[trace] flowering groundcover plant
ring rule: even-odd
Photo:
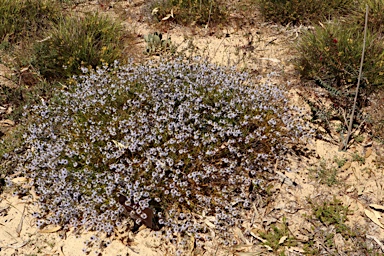
[[[15,154],[9,157],[18,163],[17,171],[29,180],[28,186],[18,186],[15,193],[23,196],[33,186],[37,194],[40,212],[34,214],[39,228],[50,224],[61,225],[64,229],[89,230],[99,231],[110,235],[126,216],[126,209],[130,210],[130,216],[138,223],[142,222],[154,229],[161,229],[171,241],[179,234],[195,235],[197,243],[209,237],[208,229],[213,229],[225,243],[231,242],[229,228],[243,221],[242,210],[250,207],[252,195],[262,189],[264,178],[277,167],[286,167],[286,155],[292,146],[306,140],[310,135],[307,125],[298,113],[298,109],[289,105],[284,90],[268,84],[253,85],[246,73],[240,73],[233,69],[216,66],[201,59],[183,60],[152,61],[142,64],[137,64],[105,66],[94,71],[83,68],[84,75],[78,77],[76,85],[58,93],[48,102],[32,107],[33,121],[24,137],[24,148],[28,148],[25,154]],[[209,226],[204,220],[203,215],[211,217]]]

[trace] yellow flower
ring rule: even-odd
[[[338,55],[339,57],[343,55],[344,53],[343,52],[339,52]]]

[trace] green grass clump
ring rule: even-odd
[[[312,23],[349,13],[354,7],[354,0],[280,0],[259,0],[258,4],[260,4],[261,12],[265,19],[269,21],[273,21],[285,25],[289,23],[295,25],[303,23],[305,24]]]
[[[37,67],[42,76],[50,80],[68,78],[75,74],[81,74],[80,67],[85,66],[94,68],[103,64],[101,63],[111,63],[115,60],[120,59],[124,52],[124,40],[128,34],[124,32],[123,27],[119,24],[106,17],[95,13],[97,14],[88,14],[83,17],[70,16],[62,18],[53,28],[45,33],[46,40],[35,44],[35,52],[36,58],[33,65]]]
[[[312,209],[312,215],[307,217],[309,222],[313,225],[313,232],[308,236],[309,240],[304,244],[305,255],[338,255],[341,250],[347,255],[380,255],[380,247],[372,246],[372,242],[366,237],[366,228],[355,224],[352,225],[347,223],[349,214],[351,214],[351,210],[340,201],[334,197],[333,200],[320,200],[316,201],[312,200],[308,201]],[[336,239],[342,239],[344,246],[340,248],[341,244],[336,244]]]
[[[24,38],[35,37],[41,34],[46,29],[50,27],[52,23],[57,21],[61,15],[61,11],[58,4],[51,0],[0,0],[0,41],[3,47],[8,43],[14,43]]]
[[[222,3],[218,0],[159,0],[153,1],[150,5],[150,10],[154,18],[159,21],[168,16],[172,11],[173,16],[168,19],[181,24],[187,25],[192,24],[204,25],[210,23],[219,23],[225,21],[225,10]]]

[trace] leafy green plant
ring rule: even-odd
[[[294,25],[301,23],[313,23],[348,13],[354,8],[354,0],[338,0],[334,1],[330,0],[259,0],[258,3],[260,6],[261,12],[266,20],[280,23],[284,25],[290,23]]]
[[[146,49],[143,54],[150,54],[148,55],[163,53],[161,52],[171,51],[175,50],[175,47],[173,46],[170,38],[164,39],[162,38],[162,34],[157,32],[154,32],[156,33],[146,35],[145,34],[144,39],[147,44]]]
[[[35,44],[35,53],[36,57],[33,63],[44,77],[50,80],[68,78],[73,75],[81,73],[80,67],[85,66],[94,68],[103,64],[101,63],[111,63],[115,60],[120,59],[124,52],[124,44],[128,35],[121,25],[104,16],[96,14],[88,14],[84,17],[70,16],[63,18],[48,31],[45,34],[45,39]]]
[[[153,17],[158,21],[166,19],[175,21],[182,24],[189,24],[194,23],[199,25],[203,24],[214,23],[212,24],[219,23],[225,21],[226,13],[224,9],[223,4],[218,0],[159,0],[155,1],[152,1],[149,6]]]
[[[24,39],[41,35],[46,29],[50,28],[53,22],[57,22],[61,15],[61,10],[55,1],[51,0],[0,0],[0,41],[4,47],[5,42],[14,43],[24,38]]]
[[[322,26],[316,26],[314,30],[306,32],[298,43],[296,48],[299,54],[296,65],[302,77],[316,81],[318,85],[328,90],[331,96],[335,98],[341,97],[346,98],[350,97],[354,94],[353,90],[357,81],[358,75],[359,65],[361,57],[363,41],[363,33],[357,26],[351,27],[344,23],[329,22]],[[363,80],[361,85],[362,95],[369,95],[378,88],[384,85],[384,44],[379,38],[371,33],[367,33],[367,38],[365,60],[363,68]]]
[[[348,218],[347,216],[351,213],[348,206],[344,206],[342,202],[334,197],[333,200],[324,200],[320,199],[316,201],[310,199],[308,202],[312,209],[312,213],[310,216],[306,216],[307,220],[312,224],[312,232],[309,236],[309,241],[304,244],[305,255],[338,255],[338,252],[341,250],[348,255],[380,255],[380,247],[372,248],[372,246],[367,246],[370,242],[366,235],[366,228],[356,225],[351,226],[347,224]],[[345,243],[345,248],[338,248],[335,243],[335,235],[341,236],[341,237]]]

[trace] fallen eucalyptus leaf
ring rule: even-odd
[[[365,213],[369,219],[370,219],[376,224],[382,228],[384,228],[384,227],[378,219],[374,213],[366,209],[365,208]]]
[[[254,229],[250,231],[250,234],[255,238],[263,243],[265,243],[268,241],[264,239],[257,235],[255,235],[259,232],[257,232],[258,230],[256,229]]]
[[[278,244],[280,245],[284,243],[288,237],[289,236],[284,236],[282,237],[281,237]]]
[[[345,171],[346,170],[350,168],[351,166],[351,162],[346,162],[341,168],[341,170]]]
[[[366,151],[365,156],[365,158],[368,158],[372,153],[372,148],[368,148]]]
[[[57,227],[46,228],[48,229],[39,230],[38,233],[54,233],[58,231],[63,227],[59,226],[55,226]]]
[[[381,210],[384,211],[384,206],[376,204],[371,204],[369,205],[372,209],[373,208],[377,210]]]
[[[167,15],[167,16],[162,19],[163,21],[167,20],[171,18],[174,18],[173,9],[171,9],[171,13]]]
[[[29,180],[25,177],[20,177],[12,179],[12,182],[17,184],[19,185],[23,183],[25,183]]]
[[[378,211],[374,210],[372,210],[372,211],[375,215],[377,219],[380,219],[381,217],[380,213]]]

